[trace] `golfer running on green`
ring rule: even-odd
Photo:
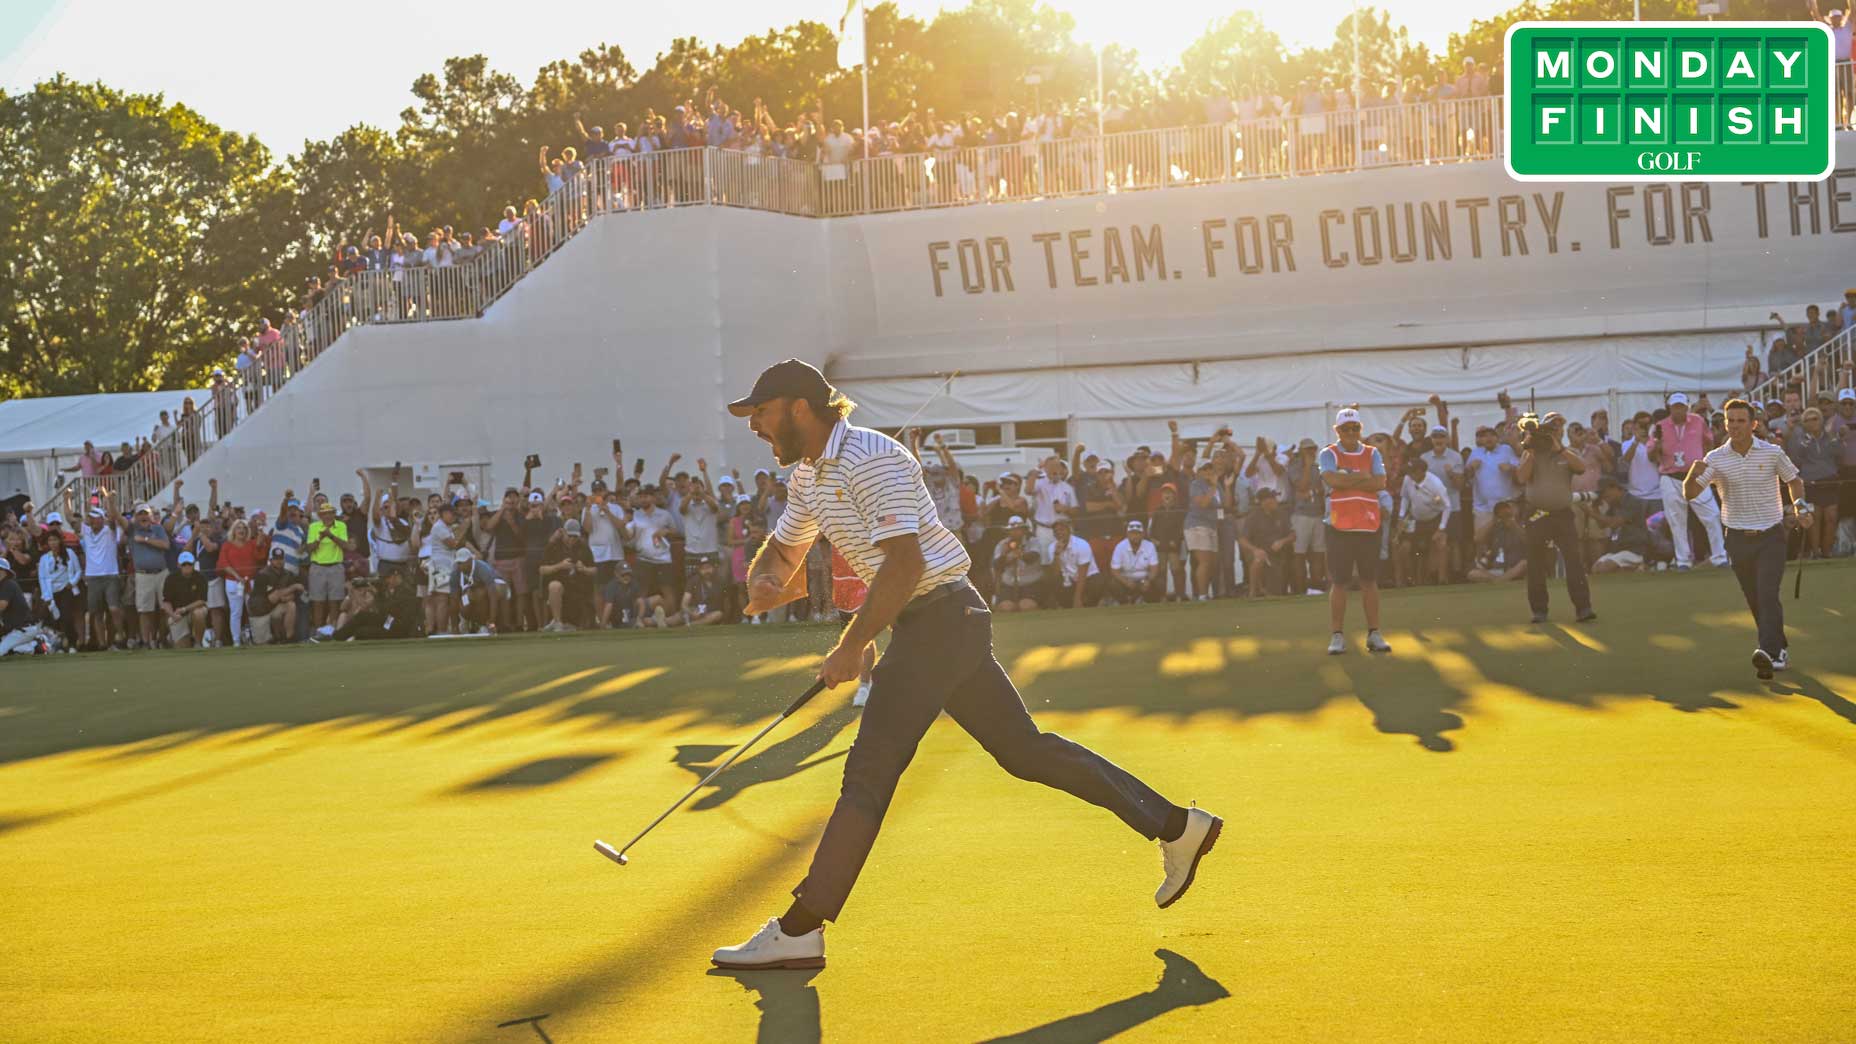
[[[1037,729],[1011,681],[992,653],[990,611],[966,578],[970,561],[958,539],[941,525],[918,463],[900,443],[879,432],[847,423],[853,405],[807,363],[789,359],[764,370],[750,394],[728,407],[770,445],[780,465],[796,465],[788,480],[788,504],[749,571],[749,615],[792,601],[804,592],[804,557],[814,539],[822,533],[868,584],[868,598],[822,664],[817,677],[833,687],[858,677],[863,649],[888,626],[895,630],[875,674],[856,740],[846,759],[841,794],[793,905],[740,945],[716,950],[714,964],[735,969],[823,967],[823,922],[837,919],[876,838],[901,775],[930,725],[943,709],[1013,776],[1046,784],[1107,809],[1140,834],[1160,842],[1165,874],[1154,900],[1164,909],[1183,896],[1223,824],[1205,810],[1175,806],[1129,773],[1079,744]]]

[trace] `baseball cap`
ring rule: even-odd
[[[1358,409],[1348,408],[1343,408],[1337,412],[1334,424],[1336,428],[1349,424],[1358,424],[1362,422]]]
[[[755,407],[767,401],[782,398],[796,398],[822,402],[830,398],[834,390],[819,370],[800,360],[790,358],[774,364],[763,371],[749,394],[730,403],[728,407],[731,414],[738,417],[748,417]]]
[[[538,491],[531,491],[528,496],[529,503],[540,503],[544,501],[545,497],[543,493]]]
[[[5,571],[10,573],[14,571],[11,562],[7,560],[9,556],[0,555],[0,571]]]
[[[455,560],[462,562],[469,561],[474,558],[474,553],[470,547],[460,547],[455,554]]]
[[[1318,445],[1314,439],[1305,437],[1298,442],[1298,449],[1318,448]]]
[[[1017,473],[1008,471],[998,475],[998,481],[1003,482],[1008,481],[1019,482],[1023,481]]]
[[[303,503],[298,499],[293,498],[286,502],[286,507],[301,508]]]
[[[282,546],[275,546],[271,549],[269,558],[281,558],[285,557],[285,552]]]
[[[88,511],[88,516],[94,518],[102,518],[107,517],[107,513],[103,507],[99,506],[92,506]]]
[[[1448,435],[1450,431],[1444,426],[1440,424],[1431,426],[1429,433],[1431,435]]]
[[[1008,528],[1028,527],[1026,520],[1021,516],[1015,515],[1010,517],[1007,524]]]
[[[771,474],[767,468],[760,468],[755,470],[755,477],[757,478],[761,476],[767,476],[771,477]]]
[[[1844,401],[1856,401],[1856,388],[1843,388],[1837,394],[1837,399],[1839,402]]]
[[[325,499],[317,505],[317,509],[318,513],[326,512],[332,514],[336,512],[336,508],[335,504]]]
[[[724,476],[718,480],[717,487],[726,486],[732,489],[735,484],[733,477]]]
[[[1127,525],[1126,529],[1130,532],[1145,532],[1144,524],[1138,520],[1130,520]]]
[[[46,515],[44,521],[46,525],[57,524],[64,524],[64,519],[61,513],[54,511]]]
[[[177,558],[177,565],[195,564],[197,560],[195,556],[190,552],[182,552]]]
[[[149,505],[144,503],[145,504],[138,504],[134,509],[133,514],[151,513],[151,509]]]
[[[1667,404],[1672,406],[1678,404],[1688,406],[1690,401],[1686,394],[1682,392],[1674,392],[1669,395],[1667,399]]]
[[[563,531],[570,535],[581,535],[582,529],[578,520],[570,519],[563,525]]]

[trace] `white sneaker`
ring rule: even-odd
[[[1317,588],[1310,588],[1305,591],[1306,596],[1319,596],[1327,594],[1327,592]]]
[[[1340,632],[1334,632],[1327,647],[1327,653],[1330,655],[1339,655],[1345,653],[1346,645],[1344,635]]]
[[[324,625],[316,630],[317,634],[323,637],[331,637],[335,630],[332,626]]]
[[[562,630],[562,625],[557,621],[552,620],[542,626],[541,630],[546,633],[556,633]]]
[[[1382,653],[1389,653],[1392,649],[1377,630],[1373,630],[1368,633],[1366,641],[1366,647],[1369,652]]]
[[[1774,660],[1762,649],[1757,648],[1752,656],[1752,663],[1756,671],[1756,677],[1762,680],[1769,680],[1773,674]]]
[[[1164,879],[1154,897],[1158,906],[1163,909],[1169,907],[1183,895],[1193,882],[1199,861],[1211,850],[1221,832],[1223,820],[1195,806],[1189,809],[1186,828],[1178,840],[1159,842],[1163,857]]]
[[[781,969],[815,969],[825,967],[823,926],[799,937],[788,936],[780,928],[779,919],[771,918],[748,940],[741,945],[717,949],[712,956],[712,962],[719,967],[742,970]]]
[[[1775,671],[1785,671],[1789,669],[1788,649],[1783,649],[1778,655],[1772,659],[1772,669]]]
[[[660,629],[668,628],[667,615],[661,604],[652,610],[652,618],[655,626]]]
[[[854,695],[852,703],[853,707],[862,707],[866,705],[870,694],[872,683],[867,681],[860,683]]]

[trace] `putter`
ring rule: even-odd
[[[726,760],[713,770],[622,848],[616,849],[602,840],[596,840],[594,847],[596,852],[622,866],[628,865],[627,851],[668,817],[772,730],[825,689],[825,683],[821,680],[816,682],[783,711],[777,718],[739,748]]]

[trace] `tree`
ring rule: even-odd
[[[15,396],[154,389],[196,383],[208,366],[230,358],[235,333],[255,327],[256,316],[280,299],[275,253],[301,237],[291,225],[287,179],[272,165],[270,153],[254,138],[224,131],[182,105],[168,103],[159,95],[129,94],[59,76],[19,95],[0,96],[0,264],[5,266],[0,292],[0,392]]]
[[[1285,49],[1277,34],[1265,28],[1260,18],[1252,11],[1238,11],[1211,26],[1182,53],[1174,89],[1195,92],[1220,90],[1229,94],[1248,93],[1272,84],[1282,89]]]
[[[419,191],[417,170],[396,138],[387,132],[367,125],[356,125],[326,142],[307,142],[302,153],[289,159],[299,224],[306,237],[290,257],[302,260],[295,282],[309,275],[319,275],[338,245],[345,241],[360,247],[366,229],[384,234],[387,215],[399,200],[402,215],[408,216]]]

